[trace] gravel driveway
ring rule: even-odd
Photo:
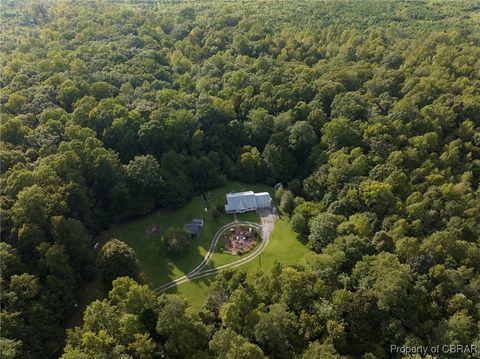
[[[245,257],[238,260],[218,267],[205,270],[204,269],[211,260],[221,233],[227,228],[236,224],[236,222],[229,223],[221,228],[215,235],[210,246],[209,250],[200,264],[188,273],[178,278],[155,289],[156,292],[160,292],[168,289],[182,283],[214,274],[223,269],[228,268],[235,268],[244,264],[252,260],[261,253],[268,243],[269,238],[274,228],[276,219],[278,218],[276,208],[272,207],[267,209],[260,209],[259,212],[261,219],[262,241],[260,245],[251,253]],[[260,227],[258,224],[250,222],[241,222],[255,226]]]
[[[276,209],[277,208],[273,207],[272,208],[264,209],[260,209],[259,212],[261,219],[262,230],[262,234],[263,238],[269,238],[269,237],[273,231],[275,224],[276,219],[278,218]]]

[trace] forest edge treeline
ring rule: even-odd
[[[444,2],[338,2],[246,3],[142,4],[4,1],[0,5],[2,15],[1,150],[2,357],[49,358],[64,351],[63,358],[112,357],[257,357],[288,358],[294,356],[384,358],[391,344],[479,343],[480,123],[479,5],[476,1]],[[70,332],[64,349],[62,325],[73,307],[76,287],[96,274],[91,238],[114,223],[164,207],[179,207],[196,194],[222,185],[228,178],[246,182],[283,183],[290,189],[280,196],[280,207],[292,217],[292,226],[316,253],[295,266],[277,266],[270,272],[261,272],[244,286],[241,272],[220,275],[203,309],[196,313],[175,295],[156,298],[150,290],[126,278],[116,279],[107,300],[93,303],[85,312],[83,326]]]

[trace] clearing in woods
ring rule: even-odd
[[[220,227],[233,221],[233,216],[225,214],[222,210],[218,220],[214,219],[212,214],[214,207],[224,204],[226,193],[248,190],[273,192],[273,188],[259,184],[246,184],[234,182],[229,182],[225,186],[205,193],[206,203],[202,196],[195,197],[185,206],[177,210],[163,210],[135,219],[121,223],[102,233],[100,237],[103,242],[111,238],[116,238],[126,243],[135,250],[137,257],[139,261],[143,279],[154,288],[186,274],[202,261],[209,248],[213,237]],[[155,236],[146,233],[146,229],[153,225],[159,226],[164,231],[171,227],[183,228],[185,224],[191,222],[193,218],[205,218],[205,223],[198,238],[194,238],[187,252],[180,257],[170,256],[163,251],[160,234]],[[255,211],[237,215],[237,219],[259,223],[261,219]],[[239,258],[235,256],[232,260]],[[208,211],[204,212],[206,207]]]
[[[269,191],[273,196],[274,188],[260,184],[247,184],[235,182],[229,182],[225,186],[205,193],[206,203],[202,196],[195,197],[185,206],[177,210],[163,210],[119,224],[101,234],[99,241],[105,241],[111,238],[116,238],[125,242],[134,249],[138,258],[143,279],[153,288],[157,288],[180,277],[194,269],[203,259],[207,253],[213,238],[218,229],[224,225],[233,221],[233,216],[225,214],[223,210],[220,216],[216,221],[211,214],[216,206],[224,204],[226,193],[250,190],[257,192]],[[276,222],[268,243],[259,256],[238,268],[250,273],[261,267],[267,269],[271,268],[275,260],[286,263],[294,263],[299,261],[309,250],[296,239],[296,234],[292,231],[288,222],[288,218],[280,217]],[[170,227],[178,227],[182,228],[184,224],[191,222],[192,218],[205,218],[205,223],[198,238],[193,239],[187,253],[180,257],[173,257],[168,255],[163,251],[161,243],[161,234],[147,234],[146,230],[154,225],[161,232],[166,230]],[[177,292],[183,295],[191,305],[198,308],[202,306],[208,288],[215,276],[208,276],[170,288],[167,292],[172,293]],[[216,250],[205,269],[209,269],[227,264],[248,255],[250,253],[235,256]],[[256,211],[237,215],[238,220],[260,223],[260,216]],[[209,212],[204,212],[206,206]]]

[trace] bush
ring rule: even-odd
[[[279,204],[280,203],[284,193],[285,193],[285,191],[283,187],[279,187],[275,192],[274,195],[274,199],[277,204]]]
[[[337,235],[337,228],[344,218],[341,216],[336,215],[326,212],[318,214],[314,219],[310,221],[310,232],[308,246],[310,249],[318,253],[325,247],[335,239]]]
[[[281,198],[280,205],[280,209],[285,213],[289,215],[293,212],[295,205],[293,194],[289,191],[284,191],[284,192]]]
[[[214,208],[212,212],[212,216],[215,221],[217,221],[221,215],[221,212],[216,208]]]
[[[169,255],[178,256],[184,254],[188,248],[190,244],[191,240],[190,234],[183,230],[183,229],[171,227],[165,233],[162,239],[165,250]]]
[[[290,222],[293,230],[297,233],[300,234],[306,234],[308,231],[308,226],[306,221],[304,217],[301,213],[297,213],[292,216],[292,217]]]
[[[117,239],[111,239],[104,245],[100,251],[98,259],[98,266],[99,272],[105,284],[110,285],[113,280],[118,277],[127,276],[134,278],[136,278],[138,270],[138,264],[135,252],[125,243]]]
[[[301,196],[303,193],[302,182],[298,179],[296,178],[294,179],[288,183],[288,188],[293,194],[297,196]]]

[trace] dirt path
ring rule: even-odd
[[[272,209],[274,210],[268,209],[263,209],[259,210],[259,212],[261,219],[262,233],[262,237],[266,238],[270,238],[269,237],[273,231],[277,217],[275,208]]]
[[[215,274],[219,271],[228,268],[235,268],[249,262],[254,259],[264,250],[268,243],[270,235],[274,229],[276,217],[275,210],[263,209],[259,211],[261,219],[261,225],[252,222],[242,221],[235,221],[220,228],[216,233],[213,238],[208,251],[203,260],[192,270],[188,273],[155,289],[156,292],[162,292],[168,289],[183,283]],[[221,237],[221,234],[226,230],[239,224],[243,224],[255,227],[262,231],[262,240],[259,246],[251,253],[245,257],[233,262],[217,267],[203,270],[211,260],[216,248],[217,244]]]

